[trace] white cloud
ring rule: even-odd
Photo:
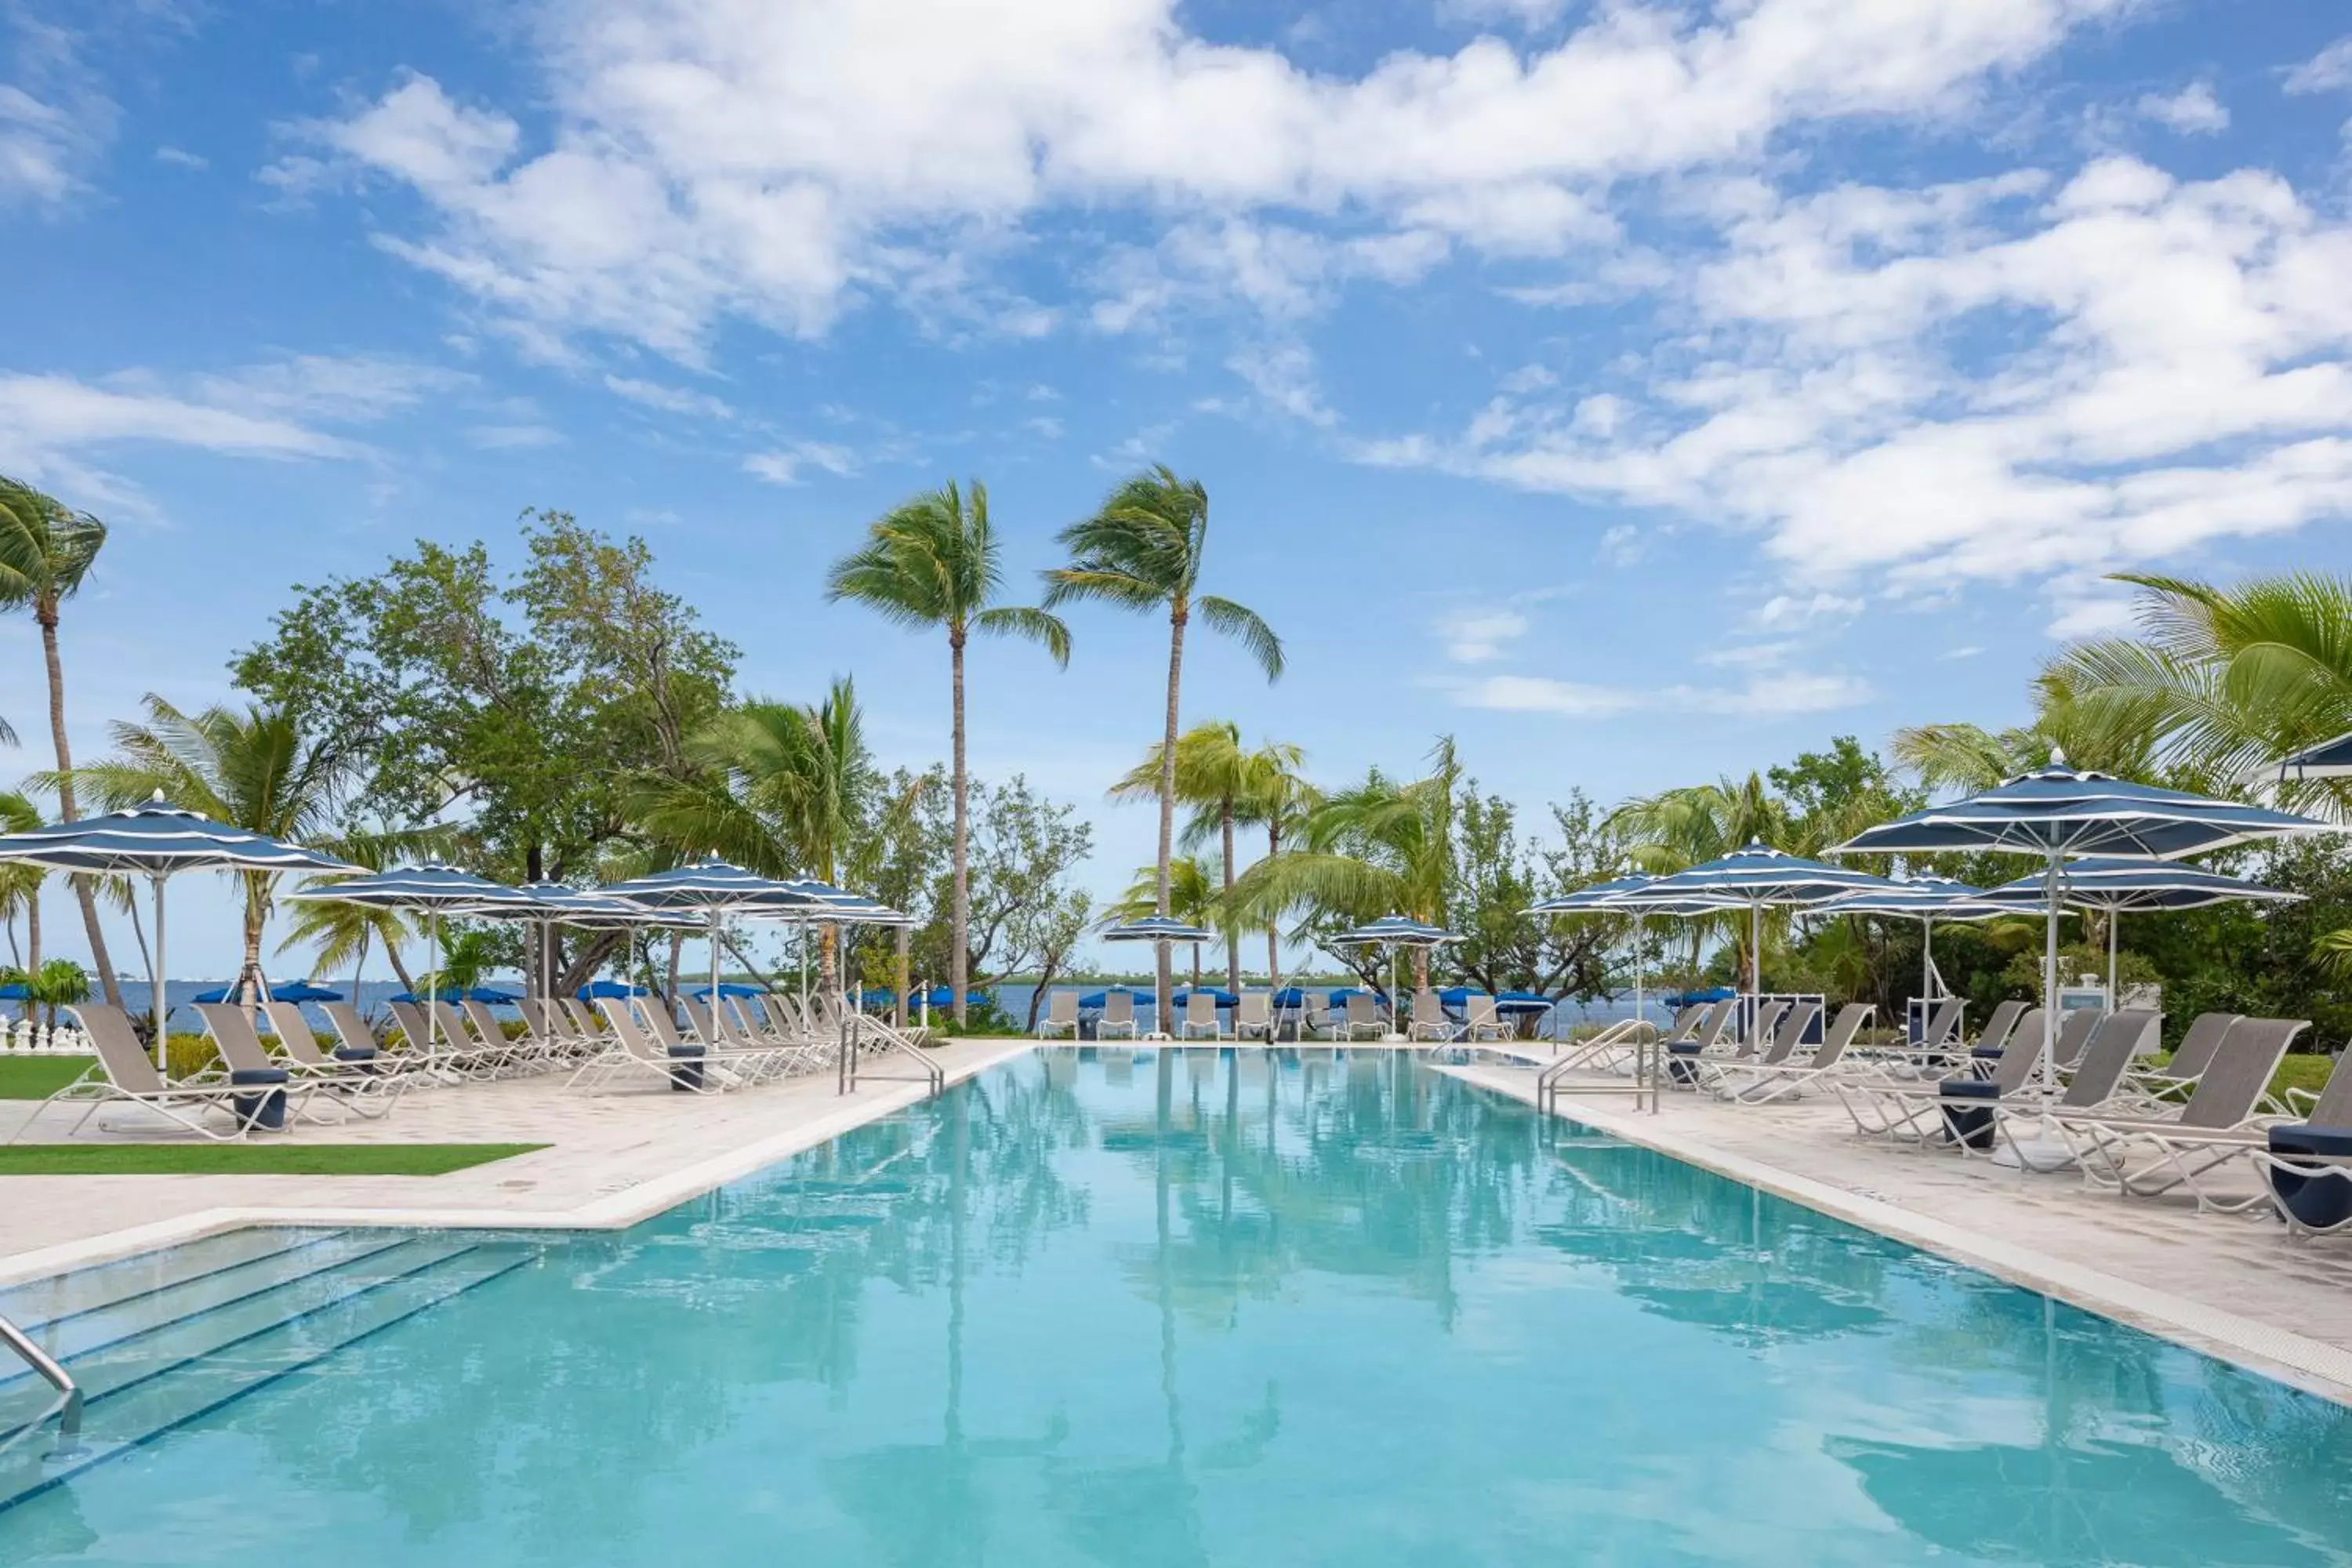
[[[1707,689],[1681,684],[1654,689],[1589,685],[1540,677],[1497,675],[1456,684],[1453,692],[1461,706],[1500,710],[1550,713],[1570,718],[1607,718],[1635,714],[1703,715],[1741,718],[1772,718],[1833,710],[1856,706],[1873,696],[1867,683],[1847,675],[1765,669],[1737,689]]]
[[[2182,134],[2213,134],[2227,129],[2231,121],[2228,110],[2220,102],[2209,83],[2200,80],[2172,95],[2148,94],[2138,100],[2138,113]]]
[[[666,412],[726,421],[735,419],[735,410],[723,400],[710,395],[637,379],[607,374],[603,377],[604,386],[615,395],[640,405]]]
[[[1804,626],[1824,620],[1851,618],[1865,606],[1861,597],[1818,591],[1810,595],[1779,594],[1767,600],[1752,616],[1753,624],[1761,628],[1780,628]]]
[[[1624,568],[1638,564],[1647,554],[1647,542],[1642,530],[1630,522],[1611,525],[1602,534],[1597,552],[1598,559],[1612,567]]]
[[[789,487],[803,483],[803,473],[812,468],[842,478],[856,473],[856,457],[845,447],[829,443],[802,442],[782,449],[752,454],[743,459],[743,469],[766,482]]]
[[[1950,648],[1936,656],[1939,661],[1959,661],[1979,657],[1985,650],[1981,646],[1969,645]]]
[[[1525,635],[1530,626],[1526,616],[1508,608],[1481,608],[1463,612],[1440,620],[1437,628],[1445,644],[1447,656],[1459,663],[1487,662],[1501,657],[1507,645]]]
[[[384,234],[380,243],[501,315],[544,334],[604,331],[693,363],[723,317],[815,334],[857,298],[966,288],[965,258],[988,256],[1039,214],[1066,206],[1131,210],[1201,246],[1268,310],[1302,309],[1330,270],[1409,281],[1461,243],[1499,254],[1541,254],[1612,231],[1599,201],[1615,180],[1756,159],[1788,127],[1849,118],[1938,115],[1964,107],[1990,77],[2044,57],[2079,23],[2122,10],[2127,0],[1757,0],[1707,13],[1633,0],[1601,7],[1543,47],[1475,38],[1449,55],[1393,53],[1355,78],[1310,74],[1271,48],[1211,43],[1188,32],[1175,0],[917,0],[885,7],[861,0],[579,0],[551,11],[539,33],[545,123],[487,104],[457,102],[432,78],[408,78],[347,119],[305,127],[310,157],[412,188],[431,215],[421,230]],[[1295,241],[1265,216],[1360,214],[1360,232]],[[1154,307],[1148,278],[1096,311],[1097,324],[1118,331]],[[1015,304],[1003,330],[1040,331],[1051,321]],[[289,162],[279,177],[308,181],[312,171]],[[1232,242],[1265,254],[1213,255]]]
[[[2307,94],[2352,88],[2352,36],[2347,36],[2329,45],[2311,58],[2293,68],[2284,78],[2284,89],[2290,94]]]
[[[90,42],[78,28],[50,20],[31,4],[11,5],[0,16],[0,28],[5,28],[5,79],[0,79],[0,206],[15,204],[54,208],[82,187],[88,174],[112,141],[121,112],[86,58]]]
[[[97,455],[125,445],[157,444],[197,448],[229,456],[286,459],[364,458],[370,447],[320,426],[366,424],[415,405],[428,395],[465,385],[470,378],[436,367],[386,357],[304,355],[259,363],[233,372],[173,378],[137,369],[91,382],[63,374],[0,374],[0,471],[87,496],[90,504],[106,503],[152,514],[155,509],[132,485],[97,463]]]
[[[2308,207],[2282,178],[2254,170],[2183,184],[2137,161],[2112,157],[2056,185],[2034,172],[1909,192],[1853,185],[1795,197],[1750,183],[1724,198],[1722,248],[1691,262],[1659,310],[1676,324],[1610,393],[1494,399],[1450,439],[1416,435],[1356,446],[1364,461],[1433,464],[1521,486],[1689,513],[1760,533],[1769,556],[1811,593],[1848,594],[1844,580],[1867,573],[1906,594],[1963,583],[2080,576],[2178,555],[2221,538],[2276,533],[2352,512],[2352,225]]]
[[[209,169],[209,159],[176,146],[167,144],[157,147],[153,155],[156,162],[169,165],[196,171]]]

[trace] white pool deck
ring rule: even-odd
[[[2187,1203],[2130,1200],[2090,1190],[2073,1173],[2029,1174],[1942,1152],[1914,1152],[1858,1140],[1834,1100],[1748,1108],[1673,1093],[1656,1116],[1571,1079],[1559,1109],[1564,1116],[2339,1401],[2352,1404],[2352,1239],[2296,1243],[2271,1219],[2197,1215]],[[391,1118],[332,1127],[305,1126],[283,1136],[302,1142],[547,1142],[546,1150],[438,1176],[21,1176],[0,1178],[0,1284],[31,1279],[244,1226],[272,1224],[520,1228],[622,1228],[919,1100],[919,1083],[870,1081],[845,1100],[824,1075],[740,1093],[704,1098],[649,1089],[586,1097],[550,1079],[463,1086],[408,1096]],[[1030,1040],[960,1041],[935,1053],[952,1082],[1030,1050]],[[1535,1067],[1491,1060],[1446,1069],[1498,1093],[1533,1100]],[[37,1104],[0,1101],[0,1138],[14,1134]],[[50,1110],[27,1141],[56,1142],[71,1116]]]

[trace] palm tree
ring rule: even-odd
[[[398,911],[389,909],[329,900],[297,900],[288,934],[278,949],[280,954],[302,945],[311,949],[311,978],[323,978],[347,963],[352,966],[352,996],[357,1002],[365,962],[371,945],[382,945],[404,989],[416,994],[419,985],[406,969],[401,948],[414,930]]]
[[[1295,784],[1304,753],[1297,745],[1269,742],[1255,751],[1244,750],[1237,724],[1214,720],[1192,727],[1178,738],[1174,774],[1176,799],[1193,809],[1182,833],[1183,848],[1196,851],[1214,838],[1221,846],[1223,894],[1229,900],[1237,874],[1235,830],[1245,820],[1269,827],[1271,854],[1279,847],[1280,804]],[[1160,744],[1152,746],[1141,763],[1115,784],[1108,794],[1114,802],[1156,798],[1162,771]],[[1237,926],[1227,914],[1222,920],[1226,937],[1228,989],[1237,991],[1241,984]]]
[[[79,820],[72,760],[66,728],[64,687],[58,630],[60,603],[79,592],[107,539],[107,525],[91,514],[72,511],[50,496],[14,479],[0,478],[0,608],[29,608],[39,628],[46,666],[50,721],[57,765],[55,777],[61,821]],[[121,991],[108,955],[90,879],[78,876],[70,879],[81,910],[91,957],[110,1005],[121,1006]]]
[[[1195,856],[1172,858],[1168,867],[1168,899],[1163,911],[1160,898],[1160,872],[1157,867],[1139,868],[1127,891],[1106,913],[1111,921],[1131,920],[1160,911],[1196,925],[1212,923],[1221,909],[1220,894],[1205,865]],[[1192,985],[1198,989],[1202,980],[1199,943],[1192,943]],[[1164,956],[1168,950],[1162,946],[1158,951]]]
[[[2162,761],[2223,789],[2261,785],[2282,756],[2352,730],[2352,576],[2299,573],[2249,580],[2229,587],[2163,576],[2126,574],[2116,579],[2139,586],[2139,636],[2079,644],[2053,659],[2049,675],[2064,685],[2076,707],[2108,722],[2137,725]],[[2341,780],[2293,784],[2284,792],[2352,818],[2352,799]]]
[[[40,868],[18,862],[0,864],[0,922],[5,923],[12,963],[28,973],[40,969],[42,941],[39,893],[47,873]],[[28,797],[18,792],[0,792],[0,833],[24,832],[43,825],[40,813]],[[20,910],[26,916],[26,946],[18,948],[15,922]]]
[[[188,715],[152,692],[145,700],[146,722],[118,721],[110,726],[118,754],[76,770],[69,777],[106,809],[122,809],[155,797],[229,825],[342,857],[401,847],[431,835],[384,835],[372,846],[354,845],[334,828],[348,772],[346,761],[321,742],[306,740],[292,716],[255,706],[241,710],[219,705]],[[280,872],[240,872],[245,895],[240,987],[259,983],[262,942]],[[37,782],[63,793],[68,775],[42,775]]]
[[[1181,480],[1165,464],[1129,480],[1112,492],[1097,513],[1064,530],[1059,537],[1069,556],[1068,564],[1046,572],[1048,608],[1068,600],[1097,600],[1145,614],[1165,608],[1171,629],[1164,731],[1160,749],[1160,816],[1157,852],[1158,913],[1168,913],[1168,886],[1173,846],[1181,666],[1185,630],[1195,609],[1211,627],[1240,640],[1272,682],[1283,670],[1282,643],[1260,616],[1232,600],[1197,594],[1205,552],[1209,498],[1198,480]],[[1170,1016],[1171,985],[1168,952],[1160,948],[1156,972],[1156,1001],[1160,1018]]]
[[[1714,783],[1680,787],[1630,800],[1612,812],[1604,826],[1622,836],[1629,857],[1643,871],[1664,876],[1708,861],[1756,842],[1798,853],[1819,846],[1798,846],[1794,821],[1786,803],[1772,794],[1762,776],[1753,772],[1742,778],[1723,777]],[[1738,974],[1750,973],[1753,923],[1747,914],[1736,911],[1690,919],[1684,923],[1695,965],[1707,934],[1721,935],[1730,945]],[[1785,912],[1773,910],[1768,938],[1785,923]]]
[[[991,524],[986,489],[975,479],[967,500],[955,484],[918,496],[871,524],[866,544],[834,563],[828,577],[827,598],[860,602],[894,624],[911,628],[943,628],[948,638],[951,675],[951,767],[953,818],[950,979],[956,1024],[965,1023],[969,957],[969,780],[966,763],[965,648],[971,634],[1023,637],[1042,644],[1063,668],[1069,659],[1069,637],[1063,622],[1042,608],[993,605],[1002,580],[1001,548]]]
[[[2036,715],[2030,724],[1995,731],[1969,722],[1927,724],[1896,730],[1888,749],[1896,762],[1914,772],[1928,789],[1973,793],[1993,787],[2008,778],[2047,765],[2054,753],[2063,753],[2069,764],[2138,780],[2151,779],[2156,768],[2156,705],[2143,695],[2127,700],[2115,695],[2084,701],[2075,673],[2053,665],[2035,683]]]
[[[851,679],[843,677],[817,706],[758,700],[722,713],[687,741],[686,754],[697,766],[689,778],[647,777],[633,797],[641,824],[648,833],[687,854],[715,852],[758,874],[780,878],[804,875],[835,883],[856,844],[877,783]],[[821,929],[820,968],[828,992],[834,987],[836,931]]]
[[[1325,795],[1305,816],[1302,845],[1262,860],[1237,880],[1231,904],[1240,918],[1270,919],[1286,911],[1304,911],[1311,922],[1350,925],[1393,912],[1443,926],[1454,873],[1454,802],[1461,773],[1452,740],[1444,737],[1432,752],[1432,773],[1419,780],[1397,781],[1373,769],[1360,784]],[[1429,984],[1429,950],[1416,947],[1413,959],[1416,987]]]

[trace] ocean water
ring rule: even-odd
[[[0,1561],[12,1564],[331,1563],[341,1568],[772,1564],[1430,1568],[1497,1564],[2328,1564],[2352,1554],[2352,1411],[2306,1395],[1433,1074],[1401,1054],[1113,1052],[1034,1056],[622,1234],[530,1240],[529,1262],[0,1513]]]

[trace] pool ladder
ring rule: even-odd
[[[58,1401],[41,1419],[45,1422],[48,1414],[58,1414],[60,1436],[70,1440],[79,1429],[83,1394],[70,1373],[10,1320],[0,1316],[0,1340],[58,1393]]]

